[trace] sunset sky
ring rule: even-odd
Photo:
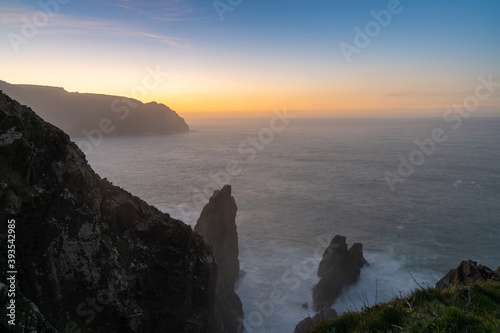
[[[495,81],[500,82],[500,0],[467,1],[403,0],[399,1],[323,0],[316,1],[210,0],[147,1],[131,0],[52,0],[22,1],[0,1],[0,79],[12,83],[26,83],[64,87],[68,91],[89,92],[139,97],[143,102],[156,101],[166,104],[182,115],[206,117],[225,115],[238,116],[257,114],[284,107],[308,116],[350,116],[387,114],[404,115],[435,114],[473,94],[479,78],[492,74]],[[348,62],[340,45],[356,47],[355,27],[372,35],[367,45],[359,44]],[[500,109],[500,88],[493,97],[481,103],[491,109]],[[147,79],[148,89],[144,89],[143,81],[152,69],[160,69],[159,82]],[[376,23],[372,11],[380,14],[381,23]],[[37,25],[37,32],[27,28],[28,24]],[[49,15],[40,6],[47,3]],[[392,11],[391,18],[383,15]]]

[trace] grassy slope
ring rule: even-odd
[[[367,332],[477,332],[500,332],[500,282],[490,281],[482,284],[460,287],[445,291],[440,291],[433,288],[419,289],[407,296],[389,302],[366,308],[359,312],[349,312],[335,319],[319,323],[311,332],[316,333]]]

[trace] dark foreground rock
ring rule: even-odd
[[[436,284],[436,288],[441,290],[448,289],[461,285],[469,285],[475,283],[482,283],[488,280],[493,280],[500,281],[500,267],[495,271],[493,271],[489,268],[471,260],[463,260],[457,268],[451,270],[440,280]]]
[[[312,317],[308,317],[299,322],[294,331],[294,333],[306,333],[316,325],[317,323],[338,317],[337,313],[334,309],[328,308],[324,309],[321,309],[321,311]]]
[[[214,302],[216,282],[216,268],[210,249],[199,235],[193,232],[190,227],[149,205],[140,199],[100,178],[88,165],[84,155],[65,133],[44,121],[30,109],[19,104],[0,92],[0,244],[7,244],[7,221],[15,220],[17,303],[16,321],[19,331],[34,332],[214,332],[218,326],[214,320]],[[0,283],[7,286],[6,261],[2,254],[0,261]],[[2,321],[0,331],[5,331],[5,293],[1,294]]]
[[[340,294],[343,288],[357,281],[360,274],[360,268],[367,264],[366,260],[363,256],[362,243],[355,243],[349,250],[346,241],[346,237],[337,235],[332,240],[330,244],[327,248],[324,253],[318,269],[318,275],[321,279],[313,288],[313,306],[315,311],[319,311],[323,308],[329,308]]]
[[[208,204],[206,204],[196,225],[194,231],[200,234],[204,239],[206,243],[212,247],[213,255],[218,268],[218,276],[216,288],[215,308],[216,316],[222,324],[221,332],[234,333],[241,332],[242,328],[243,316],[242,304],[239,297],[234,291],[235,283],[238,278],[240,269],[238,257],[239,253],[237,229],[235,221],[237,207],[234,199],[231,195],[231,187],[226,185],[219,191],[215,191],[210,199]]]

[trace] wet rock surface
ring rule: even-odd
[[[349,250],[346,241],[346,237],[338,235],[336,235],[324,252],[323,257],[319,265],[318,274],[320,281],[313,288],[313,307],[315,311],[319,311],[323,308],[329,308],[340,294],[343,288],[356,282],[360,274],[360,270],[367,262],[363,256],[362,243],[355,243]]]

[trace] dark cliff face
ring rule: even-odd
[[[204,207],[195,227],[194,231],[202,235],[206,243],[211,246],[216,263],[218,267],[218,275],[216,291],[215,306],[216,316],[222,325],[221,332],[232,333],[240,332],[242,328],[243,315],[242,304],[238,296],[234,291],[235,284],[239,274],[239,262],[238,257],[239,253],[237,229],[235,221],[237,207],[234,199],[231,195],[231,187],[226,185],[219,191],[215,191],[208,203]]]
[[[362,243],[355,243],[349,250],[346,241],[346,237],[337,235],[332,240],[330,244],[325,251],[321,262],[318,269],[318,275],[321,279],[313,288],[313,303],[315,311],[320,311],[323,307],[327,308],[331,306],[335,300],[340,294],[343,288],[357,281],[359,277],[361,268],[367,263],[363,255],[362,247]]]
[[[117,96],[81,93],[70,93],[61,88],[31,85],[13,85],[0,80],[0,90],[22,104],[29,106],[41,117],[46,121],[56,126],[72,137],[77,138],[86,137],[86,133],[98,140],[98,129],[102,135],[113,134],[121,134],[143,132],[181,132],[188,131],[189,127],[179,115],[163,104],[153,103],[144,104],[138,100]],[[102,124],[103,119],[110,119]]]
[[[79,332],[78,326],[98,332],[212,332],[215,326],[213,309],[216,279],[216,269],[211,252],[201,237],[193,232],[190,227],[150,206],[140,199],[100,178],[88,165],[84,155],[65,133],[44,121],[32,111],[0,93],[0,237],[4,245],[7,219],[16,219],[17,268],[18,289],[23,297],[36,305],[42,317],[57,331]],[[18,325],[28,325],[18,311]],[[1,282],[6,284],[4,274]]]

